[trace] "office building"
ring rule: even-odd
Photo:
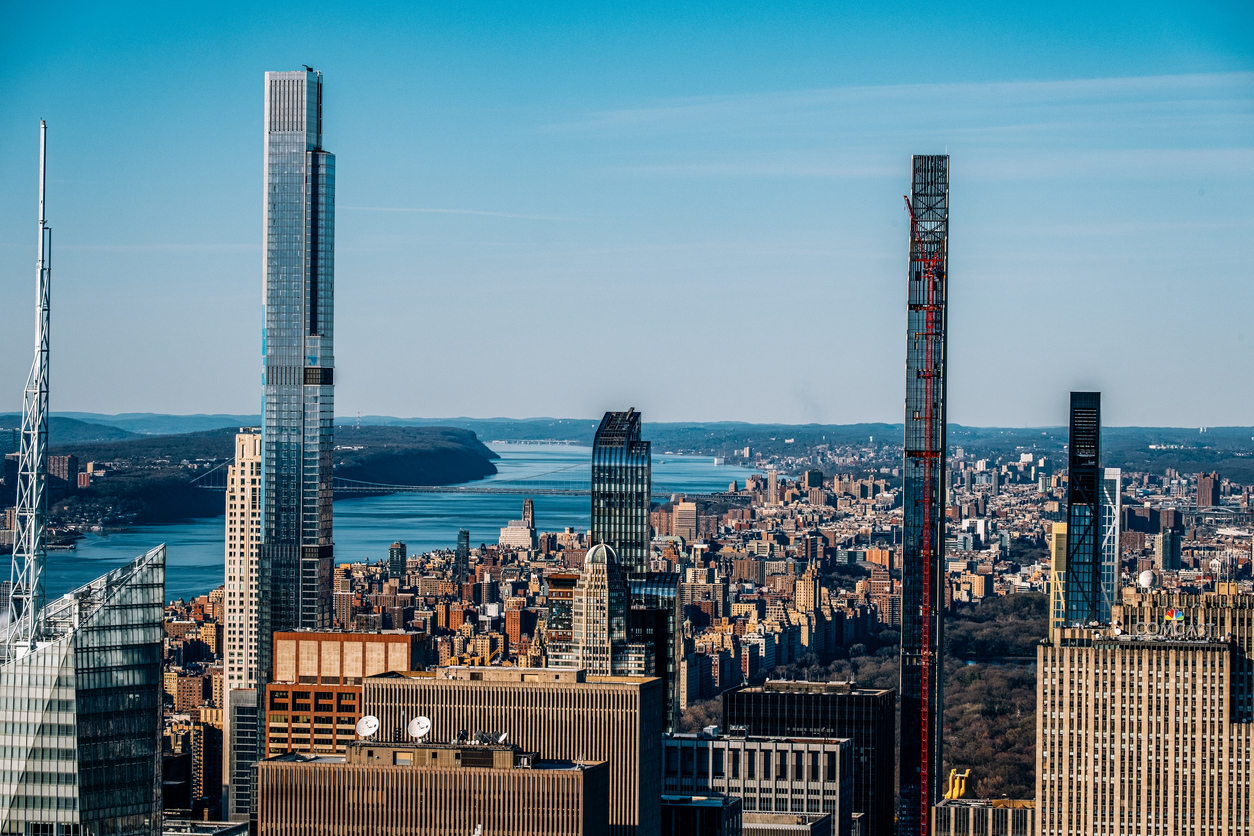
[[[945,598],[947,583],[945,557],[946,389],[948,214],[948,156],[912,156],[912,189],[907,201],[910,217],[904,447],[903,454],[903,518],[900,671],[901,715],[901,747],[899,760],[900,834],[907,836],[923,831],[938,791],[942,759],[942,659]]]
[[[594,676],[625,675],[627,670],[629,637],[628,624],[629,593],[624,574],[615,569],[616,560],[613,550],[605,544],[597,544],[587,551],[583,571],[575,585],[571,606],[572,649],[578,666]]]
[[[664,736],[665,793],[690,795],[712,793],[734,796],[742,800],[744,811],[810,814],[829,813],[839,825],[838,833],[849,833],[853,803],[854,749],[852,741],[846,738],[767,737],[740,735],[717,735],[708,730],[698,734],[674,734]]]
[[[494,836],[529,836],[542,833],[557,836],[603,836],[607,833],[608,769],[606,762],[547,761],[514,745],[405,742],[382,744],[367,740],[350,745],[345,759],[289,754],[263,761],[258,768],[259,807],[258,828],[259,836],[346,836],[367,833],[383,836],[429,836],[487,834]]]
[[[1196,505],[1198,509],[1214,507],[1220,505],[1221,478],[1217,472],[1208,473],[1200,473],[1197,477],[1197,500]]]
[[[641,439],[641,415],[632,409],[626,412],[606,412],[595,434],[592,457],[591,496],[591,543],[609,545],[618,561],[617,568],[629,576],[640,576],[648,572],[650,553],[651,452],[650,443]]]
[[[52,483],[60,487],[72,489],[78,487],[79,463],[78,457],[74,455],[49,455],[48,460],[48,475]]]
[[[894,825],[893,802],[893,774],[896,725],[896,695],[891,689],[877,690],[852,688],[847,682],[768,682],[760,686],[739,688],[723,694],[723,735],[734,737],[848,739],[852,741],[852,813],[862,813],[863,833],[867,836],[892,836]]]
[[[1067,629],[1038,648],[1037,725],[1037,811],[1042,836],[1094,836],[1132,834],[1230,834],[1250,832],[1254,742],[1254,596],[1234,594],[1236,585],[1224,584],[1224,594],[1187,595],[1125,589],[1121,603],[1113,608],[1113,626]]]
[[[162,662],[165,549],[161,546],[44,606],[39,618],[38,646],[0,663],[0,693],[5,699],[4,723],[0,727],[0,803],[3,832],[18,834],[104,834],[157,836],[162,830]]]
[[[266,757],[286,752],[343,753],[347,744],[356,738],[354,727],[361,715],[361,691],[364,678],[389,671],[408,672],[423,669],[426,653],[426,634],[396,632],[378,633],[301,631],[278,633],[274,636],[274,673],[266,688]]]
[[[983,836],[1037,836],[1035,803],[1031,800],[993,799],[959,799],[942,799],[933,807],[932,836],[970,836],[977,833]]]
[[[262,462],[261,435],[258,430],[244,429],[235,436],[235,460],[227,469],[225,528],[225,602],[224,632],[226,684],[228,688],[252,688],[256,686],[257,671],[259,598],[259,557],[261,530]]]
[[[407,552],[407,547],[404,542],[398,541],[392,544],[389,548],[388,555],[388,575],[389,579],[396,579],[403,580],[406,574]]]
[[[429,672],[405,674],[389,673],[364,680],[364,712],[379,717],[381,743],[404,740],[400,733],[414,716],[423,715],[432,720],[431,740],[451,740],[460,729],[508,731],[510,741],[529,751],[538,751],[553,759],[609,762],[610,833],[616,836],[648,836],[659,832],[664,711],[661,681],[655,678],[590,677],[579,669],[479,667],[448,667]]]
[[[694,796],[678,796],[662,795],[661,809],[662,823],[661,836],[742,836],[742,806],[739,798],[720,795]]]
[[[333,329],[335,159],[322,145],[322,75],[316,71],[265,73],[263,246],[264,258],[264,386],[262,448],[263,506],[260,557],[260,600],[262,604],[258,664],[263,674],[270,668],[269,635],[275,631],[303,628],[327,629],[331,626],[333,403],[334,366]]]
[[[1066,624],[1108,623],[1115,590],[1103,588],[1103,564],[1101,548],[1101,500],[1103,488],[1103,473],[1100,463],[1100,437],[1101,431],[1100,392],[1072,392],[1070,407],[1069,463],[1067,497],[1067,555],[1062,592]]]

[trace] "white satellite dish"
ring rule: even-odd
[[[422,740],[430,733],[432,726],[430,719],[424,716],[417,716],[410,721],[407,727],[407,731],[410,736],[418,740]]]
[[[500,734],[497,740],[497,744],[504,744],[508,736],[508,731]]]
[[[366,738],[375,734],[379,730],[380,724],[378,718],[372,715],[368,715],[361,718],[355,726],[355,730],[359,738]]]

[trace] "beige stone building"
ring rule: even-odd
[[[367,833],[377,836],[440,836],[480,832],[497,836],[603,836],[607,833],[608,769],[604,762],[545,761],[512,745],[469,745],[417,743],[380,745],[367,741],[352,744],[343,759],[289,753],[258,764],[258,831],[261,836],[346,836]]]
[[[1251,833],[1250,785],[1254,735],[1253,687],[1254,595],[1221,594],[1189,595],[1126,590],[1121,604],[1113,607],[1112,625],[1095,628],[1062,628],[1038,647],[1037,805],[1041,836],[1202,836]]]
[[[613,836],[652,836],[660,831],[660,800],[662,788],[662,734],[665,728],[665,698],[660,678],[587,676],[581,669],[541,668],[451,667],[410,674],[385,674],[367,679],[364,684],[363,712],[379,717],[378,742],[403,741],[408,722],[418,715],[429,717],[433,725],[431,740],[451,740],[461,730],[507,732],[511,743],[556,759],[609,762],[609,827]]]
[[[260,430],[246,429],[236,435],[234,463],[228,467],[225,518],[225,610],[224,632],[226,689],[254,688],[257,682],[258,562],[261,533],[261,472],[262,452]]]

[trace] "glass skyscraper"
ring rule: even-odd
[[[1068,487],[1067,548],[1062,594],[1065,625],[1109,620],[1109,599],[1103,593],[1102,524],[1101,507],[1104,476],[1100,463],[1100,392],[1072,392],[1070,398],[1070,418]],[[1103,599],[1107,604],[1103,619]]]
[[[274,631],[304,628],[329,629],[331,622],[333,395],[334,372],[333,329],[335,158],[322,148],[322,77],[318,71],[265,73],[264,329],[263,472],[264,480],[260,580],[261,613],[259,667],[264,673],[270,667],[270,637]]]
[[[128,564],[46,605],[41,612],[38,648],[0,665],[0,705],[4,708],[0,732],[0,833],[42,836],[136,836],[162,833],[162,662],[165,549],[161,545]]]
[[[591,543],[610,545],[617,557],[618,568],[630,578],[641,577],[648,572],[650,551],[651,443],[641,440],[641,417],[633,408],[625,412],[606,412],[595,434],[592,458],[591,493]]]
[[[1103,473],[1100,514],[1101,527],[1100,538],[1101,572],[1101,587],[1098,605],[1098,621],[1108,623],[1111,617],[1111,608],[1115,605],[1118,592],[1121,567],[1121,468],[1104,468]]]

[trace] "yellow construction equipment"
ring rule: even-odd
[[[970,768],[960,774],[955,769],[951,769],[948,780],[948,787],[944,795],[944,799],[957,799],[965,796],[966,782],[970,774]]]

